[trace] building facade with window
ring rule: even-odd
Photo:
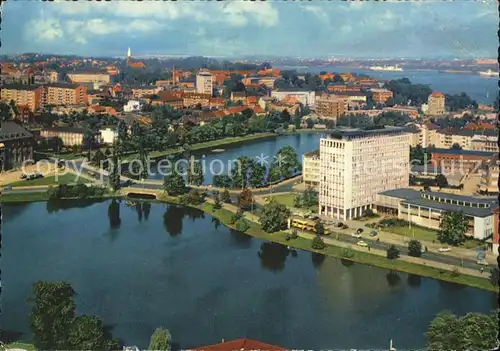
[[[360,217],[365,210],[372,207],[379,192],[387,190],[408,187],[410,167],[409,154],[410,136],[401,128],[388,128],[372,130],[343,130],[335,131],[320,140],[320,168],[319,191],[319,213],[326,216],[345,220]]]
[[[319,149],[312,152],[305,153],[303,156],[303,168],[302,172],[303,178],[303,182],[308,186],[313,186],[315,187],[319,185],[320,167],[320,160]]]
[[[11,169],[20,168],[23,164],[23,162],[33,159],[34,138],[32,134],[19,125],[13,122],[2,122],[0,129],[0,173]]]
[[[443,213],[450,212],[462,212],[466,218],[467,224],[467,229],[466,236],[477,239],[482,240],[492,237],[494,229],[494,215],[493,211],[498,205],[498,199],[495,197],[485,197],[481,198],[447,193],[418,191],[411,189],[396,189],[382,192],[377,195],[376,206],[377,212],[383,212],[397,214],[398,218],[402,219],[420,226],[433,229],[439,229],[440,224]]]

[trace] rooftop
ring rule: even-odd
[[[194,351],[286,351],[286,349],[282,347],[268,344],[262,342],[249,339],[239,339],[231,341],[224,342],[217,344],[206,346],[199,347],[191,350]]]
[[[385,128],[376,129],[368,130],[363,130],[350,128],[340,129],[335,130],[329,133],[328,136],[329,138],[338,139],[343,139],[360,138],[373,136],[378,135],[394,135],[399,134],[404,132],[404,128],[398,127],[389,127]]]
[[[22,90],[28,90],[32,91],[42,86],[38,85],[33,85],[15,84],[4,84],[0,86],[0,89]]]
[[[0,140],[1,142],[18,139],[21,138],[27,138],[32,137],[32,134],[25,129],[21,126],[14,122],[6,121],[8,122],[3,122],[1,123],[0,134]]]
[[[431,154],[448,154],[453,155],[482,156],[489,157],[487,156],[492,156],[496,153],[492,152],[482,151],[473,150],[453,149],[452,149],[437,148],[433,150],[432,149]]]
[[[320,153],[318,148],[317,150],[315,150],[310,152],[304,153],[304,156],[307,157],[319,157]]]
[[[434,209],[442,211],[455,212],[462,212],[467,215],[475,217],[483,217],[490,216],[495,208],[498,206],[498,201],[497,197],[483,197],[483,198],[461,195],[438,192],[429,192],[419,191],[403,188],[386,191],[379,193],[381,195],[397,198],[403,200],[401,204],[420,206]]]

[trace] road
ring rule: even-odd
[[[463,261],[463,267],[473,269],[478,269],[480,268],[474,260],[464,258],[462,260],[459,258],[442,254],[438,252],[433,252],[429,251],[422,254],[421,258],[427,259],[433,261],[453,265],[459,267]],[[361,240],[366,242],[371,248],[382,250],[386,250],[392,245],[390,244],[376,241],[376,237],[369,237],[367,233],[363,234],[361,238],[352,237],[352,234],[339,232],[339,236],[338,240],[341,241],[353,244],[354,247],[357,242]],[[401,254],[408,255],[408,250],[407,246],[399,245],[394,245],[397,247]],[[337,239],[336,232],[326,237]],[[337,228],[331,227],[330,230],[340,230]]]

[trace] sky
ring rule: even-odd
[[[497,56],[498,40],[498,11],[494,0],[475,1],[471,0],[454,1],[356,2],[325,1],[297,2],[272,1],[254,2],[231,0],[224,2],[179,1],[175,2],[146,1],[142,2],[123,1],[97,2],[57,0],[53,2],[27,1],[3,2],[3,15],[0,36],[4,55],[31,52],[93,56],[125,56],[129,46],[136,56],[148,54],[213,56],[217,57],[274,56],[289,56],[294,57],[421,58],[453,57],[474,59]]]

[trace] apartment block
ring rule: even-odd
[[[0,99],[5,102],[9,103],[10,101],[14,101],[17,106],[23,106],[28,107],[30,111],[34,112],[42,107],[42,103],[43,87],[36,85],[8,84],[0,86]]]
[[[68,73],[67,75],[71,82],[76,83],[91,83],[100,82],[108,84],[111,82],[110,74],[102,73],[85,73],[81,72],[83,73]]]
[[[372,208],[378,193],[387,190],[408,187],[410,166],[409,159],[409,135],[401,128],[383,128],[385,129],[365,130],[347,129],[335,131],[320,140],[320,169],[319,192],[319,213],[326,216],[344,220],[351,219],[361,216],[366,209]]]
[[[316,113],[320,118],[325,119],[332,119],[336,121],[339,117],[343,115],[348,109],[348,98],[342,98],[332,95],[324,95],[319,98],[316,98]]]
[[[314,91],[299,91],[273,90],[271,93],[271,97],[275,98],[276,100],[281,101],[288,97],[292,98],[296,98],[300,103],[313,109],[315,108],[315,103],[316,95]]]
[[[392,91],[385,89],[371,89],[372,97],[374,102],[384,104],[389,100],[393,98],[393,94]]]
[[[483,193],[499,193],[498,185],[500,164],[497,152],[484,166],[482,170],[481,179],[480,183],[478,187],[478,190]]]
[[[319,149],[312,152],[306,153],[303,156],[303,168],[302,173],[303,181],[306,185],[311,186],[319,186],[320,166],[320,158]]]
[[[196,80],[196,92],[200,94],[207,94],[211,96],[212,96],[213,92],[213,78],[211,73],[209,72],[202,72],[204,71],[197,73]]]
[[[432,116],[433,115],[441,115],[445,113],[445,97],[443,94],[439,93],[434,93],[428,96],[428,103],[427,114]]]
[[[57,83],[50,83],[45,85],[42,98],[42,105],[51,105],[55,106],[66,105],[84,105],[88,103],[87,87],[84,85],[75,84]]]

